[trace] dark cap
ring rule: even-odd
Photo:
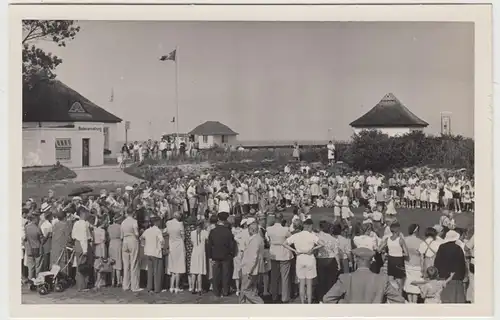
[[[217,216],[219,221],[227,221],[227,220],[229,216],[230,215],[226,212],[219,212]]]

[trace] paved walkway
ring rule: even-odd
[[[74,168],[73,171],[77,174],[77,178],[73,179],[74,182],[95,181],[110,181],[128,183],[132,184],[141,182],[141,180],[125,173],[116,166],[99,166],[101,167],[96,167]]]

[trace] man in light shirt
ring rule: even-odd
[[[283,216],[279,211],[275,216],[275,223],[267,228],[267,235],[269,239],[270,245],[271,270],[270,279],[270,288],[273,300],[277,301],[280,294],[282,303],[288,303],[290,299],[291,283],[291,262],[293,257],[292,252],[283,247],[283,243],[291,236],[290,230],[286,226],[282,226]],[[281,292],[278,291],[281,286]]]
[[[314,255],[314,251],[322,247],[319,238],[312,231],[313,222],[310,218],[303,222],[303,231],[296,233],[288,238],[283,245],[287,249],[297,254],[296,267],[296,274],[299,279],[299,290],[301,303],[312,303],[312,296],[313,290],[312,285],[313,279],[317,277],[316,260]],[[296,248],[291,248],[292,244]],[[306,286],[307,288],[307,298],[306,295]]]
[[[147,260],[147,289],[149,292],[160,293],[162,289],[163,276],[164,272],[163,263],[163,255],[164,239],[163,234],[160,228],[161,220],[159,217],[155,216],[151,218],[152,226],[147,229],[140,237],[144,244],[144,254]]]
[[[71,238],[75,240],[75,257],[77,262],[76,275],[76,286],[78,291],[88,291],[89,278],[91,271],[90,259],[88,257],[92,251],[89,249],[91,248],[90,243],[92,240],[90,225],[87,220],[89,213],[86,209],[82,208],[79,210],[80,215],[73,225]]]
[[[140,269],[139,268],[139,232],[138,223],[134,216],[134,209],[129,208],[127,212],[127,216],[121,225],[122,248],[123,270],[123,282],[122,280],[123,290],[127,291],[131,289],[134,293],[142,290],[139,286]]]
[[[51,221],[52,219],[52,215],[50,211],[45,211],[43,214],[45,218],[43,222],[41,222],[40,227],[42,234],[44,238],[43,243],[43,248],[42,252],[43,252],[41,259],[41,272],[50,270],[50,261],[51,247],[52,239],[51,241],[52,233],[52,225]]]
[[[264,241],[259,232],[259,226],[254,222],[249,225],[248,230],[250,237],[244,250],[242,255],[241,268],[241,292],[239,298],[239,303],[242,304],[248,303],[255,304],[264,304],[263,300],[258,295],[257,289],[259,270],[263,268],[264,260]]]
[[[162,138],[159,144],[159,150],[161,154],[161,158],[164,159],[168,158],[167,157],[167,143],[164,138]]]
[[[135,141],[133,146],[133,150],[134,162],[138,162],[139,160],[139,152],[140,146],[137,141]]]

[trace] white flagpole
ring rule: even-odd
[[[176,144],[180,143],[179,142],[179,100],[178,87],[179,83],[178,68],[178,56],[179,58],[178,46],[176,46],[175,51],[175,79],[175,90],[176,110],[176,116],[175,120],[176,130]]]

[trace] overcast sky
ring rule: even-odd
[[[187,132],[208,119],[220,121],[239,133],[239,140],[326,140],[330,134],[337,140],[347,140],[353,132],[348,124],[375,106],[386,93],[391,92],[414,113],[430,124],[426,132],[436,134],[440,132],[440,112],[452,112],[452,132],[473,137],[474,71],[473,24],[462,23],[362,22],[124,22],[80,21],[81,31],[65,48],[58,48],[45,41],[39,44],[62,58],[63,62],[56,70],[59,79],[98,105],[131,122],[129,140],[142,139],[174,131],[170,121],[175,114],[175,67],[172,61],[160,62],[158,58],[178,47],[180,131]],[[114,92],[114,102],[109,103],[112,87]]]

